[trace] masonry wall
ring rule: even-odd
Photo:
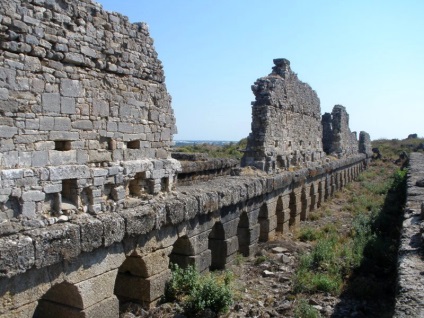
[[[203,183],[181,187],[168,198],[156,197],[147,204],[112,213],[92,215],[87,214],[71,221],[43,228],[22,230],[19,234],[0,237],[0,315],[6,317],[45,317],[93,317],[118,316],[119,301],[124,302],[129,300],[141,303],[147,308],[154,306],[163,294],[166,282],[170,278],[169,261],[181,266],[194,265],[197,270],[222,269],[232,263],[238,252],[248,257],[255,254],[259,241],[271,240],[278,231],[287,232],[290,225],[295,226],[335,193],[356,177],[366,167],[366,155],[357,155],[312,168],[271,175],[222,177]]]
[[[106,11],[91,1],[34,0],[9,0],[0,2],[0,162],[1,172],[0,199],[0,220],[33,219],[54,223],[62,214],[65,220],[74,213],[112,211],[124,207],[128,198],[154,194],[171,189],[179,166],[178,162],[170,158],[169,148],[172,143],[172,136],[176,131],[175,120],[164,81],[163,69],[155,51],[146,24],[131,24],[126,17]]]
[[[322,141],[322,134],[320,102],[316,92],[307,84],[300,81],[297,76],[290,68],[290,62],[285,59],[275,59],[272,73],[265,77],[258,79],[251,88],[256,99],[252,107],[252,131],[249,136],[247,148],[241,164],[247,166],[254,166],[269,173],[279,169],[287,169],[291,167],[307,166],[321,161],[323,156]]]

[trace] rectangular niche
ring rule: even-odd
[[[71,150],[71,141],[63,140],[56,140],[55,143],[55,150],[60,151],[67,151]]]
[[[148,193],[148,181],[146,178],[146,172],[140,172],[135,175],[134,180],[130,180],[128,185],[129,195],[135,197],[139,197],[143,195],[144,194]]]
[[[61,203],[61,210],[68,210],[77,209],[78,207],[79,194],[78,192],[77,179],[64,179],[66,180],[62,180]]]
[[[140,141],[141,140],[135,140],[127,142],[127,149],[140,149],[141,144]]]

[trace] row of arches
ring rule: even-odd
[[[224,208],[209,214],[198,214],[195,218],[177,228],[164,228],[158,237],[169,237],[161,240],[156,238],[154,248],[145,248],[145,244],[137,243],[131,251],[123,252],[121,263],[96,276],[77,283],[71,283],[65,280],[51,287],[39,300],[33,317],[119,317],[119,305],[129,301],[139,303],[148,308],[155,305],[163,295],[166,283],[171,275],[170,264],[174,263],[184,268],[191,265],[201,272],[225,268],[232,263],[238,253],[248,257],[254,255],[258,246],[258,242],[271,240],[277,232],[286,232],[290,227],[307,218],[309,214],[340,189],[358,175],[362,166],[356,165],[348,169],[337,171],[321,179],[312,180],[303,184],[291,185],[278,191]],[[117,244],[125,245],[125,241]]]

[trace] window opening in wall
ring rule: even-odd
[[[78,206],[78,196],[79,198],[78,192],[77,179],[64,179],[66,180],[62,180],[62,190],[61,194],[62,198],[61,210],[65,210],[76,209]]]
[[[288,143],[288,147],[291,148],[292,146],[292,142],[290,140]]]
[[[71,150],[71,141],[57,140],[55,142],[55,150],[60,151],[67,151]]]
[[[283,156],[279,155],[277,157],[277,168],[282,169],[286,168],[285,165],[285,159],[284,161]]]
[[[127,142],[127,148],[130,149],[140,149],[140,140],[135,140]]]
[[[279,146],[279,141],[277,140],[274,141],[274,146],[277,147]]]
[[[146,193],[146,189],[148,188],[147,183],[146,176],[146,172],[140,172],[135,175],[134,180],[130,180],[128,187],[129,193],[130,195],[135,197],[139,197]]]

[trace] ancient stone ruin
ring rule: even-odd
[[[7,0],[0,3],[0,316],[8,317],[118,317],[120,304],[130,300],[149,308],[159,302],[170,275],[170,261],[182,266],[193,265],[200,271],[222,269],[232,263],[238,253],[248,256],[254,255],[259,242],[272,239],[277,231],[286,232],[357,176],[367,165],[370,139],[366,133],[359,136],[363,145],[356,146],[348,127],[344,108],[337,108],[323,130],[318,97],[308,85],[299,81],[286,60],[278,59],[271,75],[258,80],[253,87],[256,98],[253,108],[252,131],[243,164],[259,168],[269,173],[229,175],[236,162],[225,160],[209,160],[200,156],[171,155],[172,136],[176,131],[175,120],[164,82],[163,70],[145,24],[131,24],[126,17],[106,11],[90,0]],[[338,155],[339,160],[325,160],[324,148]],[[323,142],[323,132],[331,141],[331,147]]]
[[[280,170],[286,170],[291,168],[306,167],[322,164],[326,158],[327,153],[341,158],[350,156],[359,152],[371,155],[369,151],[371,147],[369,136],[358,141],[355,133],[350,132],[349,123],[349,117],[344,106],[336,105],[331,114],[327,113],[321,117],[320,101],[315,91],[307,84],[300,81],[297,76],[290,68],[290,62],[286,59],[275,59],[271,74],[256,81],[251,87],[256,99],[252,104],[252,131],[248,138],[248,145],[242,161],[242,166],[253,166],[270,173]],[[360,133],[366,135],[365,131]]]

